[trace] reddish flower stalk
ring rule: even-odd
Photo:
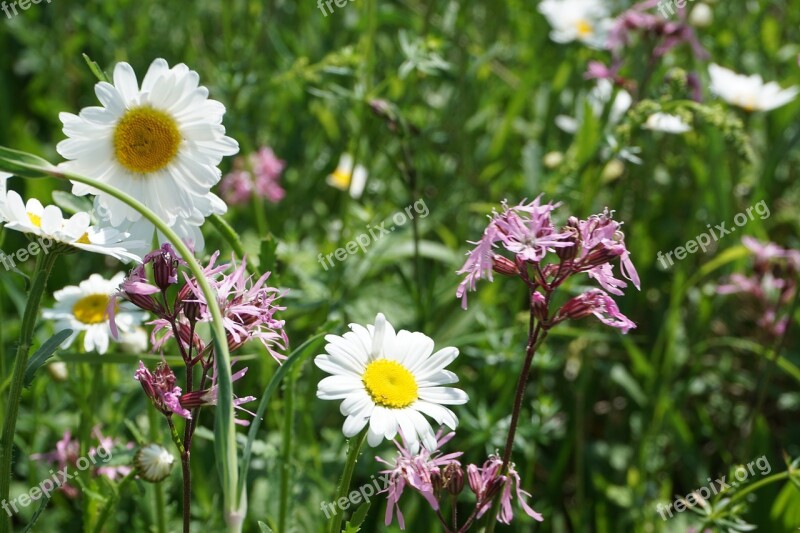
[[[467,291],[474,291],[480,279],[492,280],[492,272],[518,277],[526,286],[529,296],[529,325],[525,359],[519,375],[506,443],[498,472],[509,477],[512,471],[511,456],[525,391],[534,355],[552,327],[561,322],[593,315],[605,324],[626,333],[636,325],[622,314],[610,294],[622,295],[627,283],[614,275],[612,261],[619,259],[623,277],[639,288],[640,281],[626,246],[620,223],[613,220],[612,213],[606,210],[583,221],[571,216],[566,226],[557,231],[551,220],[551,212],[561,204],[541,204],[541,195],[529,204],[523,203],[511,208],[504,202],[502,212],[493,214],[481,240],[477,242],[459,273],[466,275],[456,294],[462,298],[462,307],[467,308]],[[591,289],[571,299],[553,313],[550,308],[552,296],[569,278],[585,273],[603,288]],[[497,253],[499,246],[514,255],[514,261]],[[503,502],[500,518],[508,517]],[[480,515],[474,513],[469,523]]]

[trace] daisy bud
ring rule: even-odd
[[[495,255],[493,259],[493,270],[497,273],[508,276],[515,276],[521,274],[515,263],[505,257],[499,255]]]
[[[134,458],[134,463],[138,475],[143,479],[152,483],[157,483],[166,479],[169,475],[175,461],[174,456],[165,448],[156,444],[149,444],[139,449]]]

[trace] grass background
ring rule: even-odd
[[[734,109],[756,157],[744,162],[721,129],[700,119],[688,135],[671,136],[631,127],[629,144],[640,147],[643,165],[626,164],[616,177],[602,148],[611,125],[587,111],[586,95],[593,85],[582,78],[589,59],[608,60],[608,53],[549,41],[549,27],[532,0],[355,1],[325,17],[311,1],[157,2],[153,0],[52,0],[0,22],[0,143],[59,161],[54,145],[63,138],[57,113],[96,104],[92,76],[80,55],[86,53],[110,73],[115,61],[129,61],[141,77],[155,57],[188,64],[228,110],[224,124],[246,154],[267,143],[288,163],[283,202],[234,208],[226,216],[264,266],[274,263],[261,253],[270,237],[278,244],[273,281],[289,290],[284,316],[293,347],[299,345],[328,321],[369,323],[380,310],[398,328],[418,330],[462,352],[453,367],[472,401],[456,410],[461,425],[448,450],[463,449],[466,461],[479,462],[503,445],[515,383],[525,347],[526,292],[510,279],[481,284],[464,312],[454,294],[468,240],[477,240],[493,207],[542,194],[564,203],[555,218],[585,217],[608,206],[625,225],[626,240],[642,279],[642,292],[630,291],[617,302],[638,327],[625,337],[588,319],[556,327],[535,363],[514,455],[524,485],[545,522],[537,526],[517,510],[514,524],[497,531],[685,531],[694,521],[690,511],[664,523],[654,506],[698,488],[737,465],[767,455],[774,473],[785,468],[781,454],[800,455],[798,378],[782,368],[772,373],[764,408],[754,413],[757,384],[765,373],[768,348],[756,327],[747,321],[748,301],[714,295],[713,286],[728,272],[748,272],[750,261],[740,246],[741,233],[797,248],[800,224],[798,174],[798,101],[770,113],[747,114]],[[316,531],[324,521],[319,503],[330,500],[346,454],[337,403],[316,400],[316,383],[324,376],[308,359],[271,404],[250,474],[248,531],[262,520],[277,528],[283,514],[287,531]],[[24,399],[18,433],[17,491],[22,491],[47,476],[47,466],[26,460],[28,455],[50,449],[66,428],[85,435],[94,424],[126,442],[139,432],[166,444],[169,438],[131,377],[138,355],[100,356],[62,353],[71,374],[65,383],[42,374]],[[800,84],[800,10],[794,1],[713,2],[714,24],[698,32],[714,63],[789,85]],[[326,272],[316,259],[422,198],[431,213],[419,222],[422,258],[414,260],[412,225],[408,224]],[[790,531],[800,526],[800,493],[790,484],[777,483],[759,490],[744,517],[764,531]],[[196,530],[218,531],[222,526],[212,442],[199,436],[194,456]],[[697,253],[664,270],[655,253],[669,251],[763,199],[771,216],[755,219],[707,253]],[[88,479],[85,495],[76,501],[57,494],[37,525],[40,531],[81,531],[113,487]],[[24,295],[24,278],[0,271],[0,371],[7,376]],[[158,488],[133,484],[122,494],[112,530],[156,531]],[[355,202],[324,183],[343,151],[353,152],[371,173],[365,195]],[[123,267],[92,255],[62,257],[49,289],[79,283],[95,271],[111,276]],[[683,45],[659,63],[643,97],[657,98],[674,90],[664,78],[672,67],[698,72],[707,87],[706,64]],[[367,105],[373,97],[390,100],[419,132],[408,140],[396,135]],[[276,367],[271,359],[251,348],[250,372],[237,393],[259,395]],[[402,502],[409,531],[432,531],[435,518],[421,498],[407,494]],[[179,476],[177,470],[163,488],[170,531],[179,528]],[[10,187],[48,202],[57,183],[12,181]],[[385,500],[374,502],[362,530],[383,532]],[[626,53],[632,77],[638,76],[649,45],[638,41]],[[578,134],[566,134],[553,125],[556,115],[585,115]],[[356,487],[380,469],[369,449],[358,464]],[[789,365],[800,365],[797,336],[791,332],[782,354]],[[418,183],[409,189],[402,170],[406,148],[412,155]],[[208,226],[206,251],[229,250],[221,237]],[[3,232],[3,250],[14,250],[25,243],[19,233]],[[565,163],[552,169],[542,165],[544,153],[564,153]],[[42,322],[37,335],[42,342],[52,334],[52,325]],[[393,455],[388,442],[377,451],[385,458]],[[24,510],[22,525],[35,509]]]

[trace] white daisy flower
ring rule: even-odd
[[[56,320],[55,331],[70,329],[74,332],[62,345],[62,349],[69,347],[81,333],[85,333],[83,347],[86,352],[96,351],[103,355],[108,349],[111,332],[109,324],[108,309],[111,298],[118,290],[125,277],[125,273],[119,273],[108,281],[98,274],[94,274],[77,286],[68,286],[54,293],[56,303],[54,308],[43,310],[43,319]],[[116,300],[115,322],[121,333],[133,332],[146,317],[145,313],[139,312],[130,302]]]
[[[350,325],[351,331],[341,336],[327,335],[326,354],[316,356],[315,364],[324,371],[333,375],[323,379],[318,386],[317,396],[324,400],[343,400],[339,411],[347,417],[343,426],[343,433],[348,438],[357,435],[369,423],[368,441],[374,448],[384,439],[394,439],[400,430],[408,444],[415,447],[421,442],[430,451],[436,450],[436,439],[433,429],[423,414],[452,429],[456,428],[458,421],[454,413],[442,405],[459,405],[468,402],[468,395],[459,389],[444,386],[458,381],[457,376],[444,368],[458,356],[458,349],[448,346],[433,354],[434,342],[424,334],[402,330],[396,333],[383,314],[378,314],[374,326]]]
[[[658,112],[649,116],[643,127],[650,130],[676,134],[686,133],[692,129],[690,125],[683,121],[681,117],[674,115]]]
[[[710,64],[709,71],[711,82],[710,90],[727,102],[749,111],[768,111],[782,106],[794,100],[800,92],[800,87],[794,86],[784,90],[775,82],[765,83],[760,75],[747,76],[739,74],[715,64]]]
[[[134,464],[140,477],[152,483],[156,483],[166,479],[169,475],[175,462],[175,457],[165,448],[156,444],[148,444],[139,449],[134,458]]]
[[[560,43],[568,43],[574,41],[579,41],[593,48],[600,49],[607,48],[608,33],[613,25],[613,20],[609,16],[608,9],[602,0],[545,0],[539,4],[539,10],[547,19],[552,28],[550,38],[554,41]]]
[[[55,242],[65,244],[77,249],[111,256],[124,261],[142,261],[139,256],[128,251],[127,248],[139,247],[140,243],[128,240],[128,235],[113,228],[98,229],[90,224],[90,215],[82,211],[65,220],[60,208],[53,205],[43,206],[38,199],[29,199],[26,204],[17,192],[10,191],[0,199],[0,222],[5,222],[7,228]]]
[[[327,183],[331,186],[344,191],[349,191],[350,195],[356,199],[360,198],[365,188],[368,175],[366,168],[361,165],[354,165],[354,158],[349,154],[345,153],[341,155],[339,163],[333,173],[327,177]]]
[[[199,75],[182,63],[170,69],[165,59],[156,59],[149,67],[140,88],[135,74],[129,63],[118,63],[114,69],[113,84],[101,82],[95,86],[95,92],[103,107],[85,107],[78,116],[67,113],[59,114],[68,138],[58,144],[57,150],[67,161],[61,165],[64,169],[112,185],[145,204],[197,250],[204,246],[199,228],[207,216],[224,213],[228,207],[210,190],[221,179],[221,171],[217,168],[223,157],[237,154],[239,147],[235,140],[226,136],[222,120],[226,108],[221,103],[208,99],[208,89],[199,85]],[[154,227],[136,211],[109,195],[79,183],[73,183],[73,193],[77,195],[95,194],[96,209],[108,215],[108,224],[143,241],[145,250],[149,250]]]

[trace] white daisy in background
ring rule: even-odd
[[[108,313],[111,297],[115,294],[125,277],[125,273],[119,273],[108,281],[98,274],[94,274],[77,286],[68,286],[54,293],[56,303],[54,307],[43,311],[43,319],[56,320],[55,331],[70,329],[74,332],[62,345],[63,349],[69,347],[82,332],[84,336],[83,347],[86,352],[96,351],[100,354],[106,353],[111,335]],[[146,317],[146,313],[140,312],[130,303],[117,300],[115,314],[116,325],[122,333],[133,332]]]
[[[643,127],[650,130],[676,134],[686,133],[692,129],[690,125],[683,121],[681,117],[674,115],[658,112],[649,116]]]
[[[170,69],[165,59],[156,59],[150,66],[139,88],[136,75],[128,63],[118,63],[114,69],[113,84],[101,81],[94,88],[102,107],[86,107],[77,115],[60,113],[67,138],[58,144],[57,151],[68,160],[60,166],[74,173],[96,179],[120,189],[149,207],[198,251],[205,245],[199,228],[210,214],[223,214],[227,208],[224,202],[210,191],[221,179],[221,171],[217,168],[223,157],[237,154],[238,143],[226,135],[222,123],[225,107],[219,102],[208,98],[208,90],[199,84],[199,75],[182,63]],[[77,195],[95,194],[96,209],[107,214],[107,223],[144,243],[144,252],[149,250],[154,231],[153,225],[131,208],[107,194],[79,183],[73,183],[73,193]]]
[[[70,219],[65,219],[60,208],[53,205],[43,206],[38,199],[29,199],[26,204],[17,192],[9,191],[0,201],[0,222],[5,222],[7,228],[59,243],[65,244],[77,249],[111,256],[120,260],[141,262],[141,257],[126,250],[133,248],[140,248],[142,243],[129,240],[128,235],[113,228],[98,229],[90,224],[90,214],[83,212],[76,213]]]
[[[349,191],[350,195],[356,199],[360,198],[364,191],[368,175],[366,168],[361,165],[354,165],[354,159],[350,154],[344,153],[341,157],[336,169],[327,178],[327,183],[331,186],[344,191]]]
[[[350,325],[351,330],[342,336],[327,335],[326,354],[316,356],[315,364],[324,371],[332,375],[321,380],[318,386],[317,396],[324,400],[343,400],[339,411],[347,417],[343,427],[343,434],[349,438],[359,434],[368,423],[368,441],[373,448],[385,439],[392,440],[401,430],[406,442],[415,447],[421,442],[430,452],[436,449],[436,438],[432,427],[423,414],[452,429],[456,428],[458,421],[454,413],[442,405],[459,405],[468,402],[468,395],[460,389],[444,386],[458,381],[457,376],[444,368],[458,356],[458,349],[447,346],[433,354],[434,342],[424,334],[402,330],[396,333],[383,314],[378,314],[374,326]]]
[[[800,92],[800,88],[794,86],[783,90],[778,83],[774,82],[765,83],[760,75],[749,76],[738,74],[733,71],[712,63],[709,67],[709,73],[711,81],[710,90],[727,102],[749,111],[768,111],[782,106],[794,100]]]
[[[613,19],[609,17],[608,9],[602,0],[545,0],[539,4],[538,9],[547,19],[552,28],[549,36],[554,42],[563,43],[579,41],[593,48],[600,49],[607,48],[608,33],[613,25]]]

